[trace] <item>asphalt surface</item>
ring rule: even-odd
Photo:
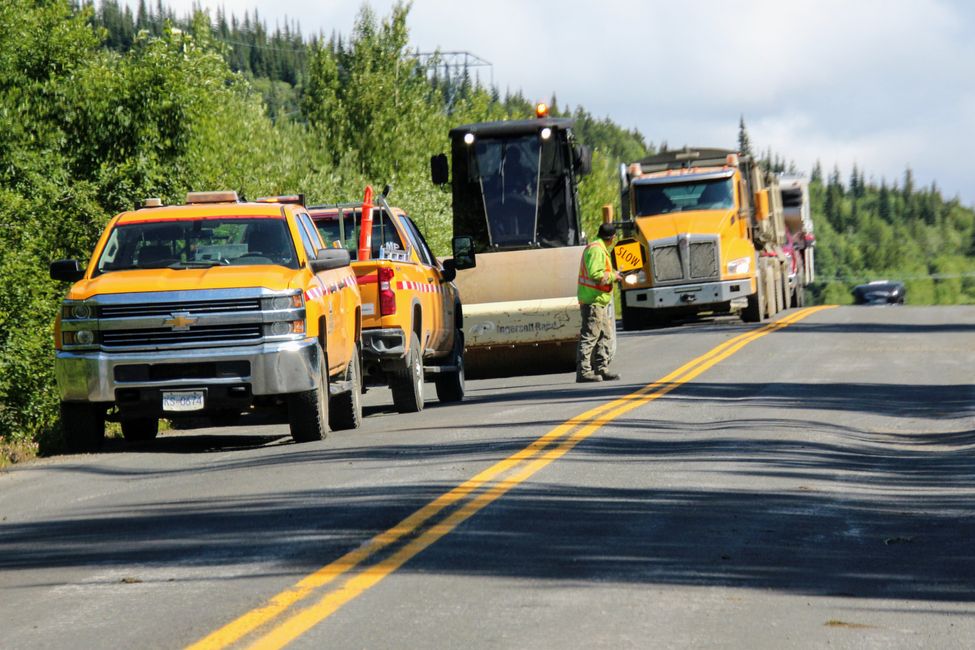
[[[197,428],[166,432],[151,446],[136,449],[111,439],[102,453],[44,459],[0,475],[0,648],[172,648],[189,646],[263,605],[351,551],[368,556],[336,580],[309,588],[305,596],[236,643],[272,643],[262,634],[291,630],[295,648],[475,647],[968,648],[975,640],[975,307],[846,307],[822,311],[751,341],[730,355],[711,355],[695,377],[676,378],[638,399],[624,397],[757,327],[728,319],[620,335],[617,362],[622,381],[577,385],[571,373],[471,381],[464,404],[440,406],[430,383],[422,414],[395,415],[387,389],[372,389],[365,397],[367,418],[359,431],[334,433],[321,443],[292,445],[285,425],[248,421],[229,429]],[[369,540],[532,444],[573,417],[610,402],[621,405],[583,423],[534,457],[548,462],[520,466],[470,490],[482,501],[460,501],[371,554]],[[302,610],[311,618],[303,628],[288,617]]]

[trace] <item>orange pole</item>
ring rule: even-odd
[[[373,220],[372,213],[372,208],[373,192],[372,187],[367,185],[365,191],[361,214],[359,246],[357,260],[370,260],[371,254],[372,224]]]

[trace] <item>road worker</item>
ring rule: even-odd
[[[582,324],[577,351],[576,382],[594,382],[619,379],[619,375],[608,370],[616,349],[615,330],[615,319],[613,307],[613,287],[620,279],[620,274],[611,267],[610,251],[616,234],[616,226],[611,223],[604,223],[598,229],[598,240],[588,245],[584,250],[580,264],[577,292],[581,310]]]

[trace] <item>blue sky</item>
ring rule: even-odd
[[[556,92],[560,105],[582,105],[593,114],[639,130],[656,144],[734,147],[739,117],[744,115],[753,145],[771,148],[807,172],[818,158],[827,173],[837,164],[845,181],[854,162],[876,181],[901,182],[908,164],[921,186],[935,182],[947,197],[958,195],[966,205],[975,205],[975,183],[969,180],[975,128],[975,5],[947,0],[789,0],[700,0],[696,2],[540,0],[414,0],[410,14],[411,43],[420,50],[467,50],[493,63],[493,80],[502,89],[519,89],[529,98],[546,99]],[[350,33],[362,3],[322,0],[162,0],[180,15],[196,5],[238,14],[256,9],[268,24],[296,19],[304,33]],[[387,15],[394,0],[371,0],[370,5],[380,16]]]

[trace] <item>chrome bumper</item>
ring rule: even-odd
[[[55,363],[56,377],[61,399],[65,401],[116,402],[116,389],[178,389],[182,388],[248,384],[252,395],[278,395],[307,391],[315,388],[315,378],[319,376],[319,357],[315,338],[247,346],[188,350],[112,353],[98,351],[88,352],[57,352]],[[139,365],[155,366],[221,362],[248,362],[250,370],[248,376],[226,376],[203,378],[181,378],[158,381],[120,381],[115,378],[118,366]]]
[[[725,302],[746,297],[753,292],[750,279],[700,283],[665,287],[627,290],[623,292],[623,298],[626,306],[646,309],[701,306]]]

